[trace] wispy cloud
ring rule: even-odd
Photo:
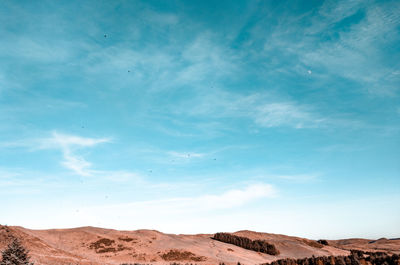
[[[92,147],[101,143],[111,142],[109,138],[98,138],[100,139],[83,137],[72,135],[64,134],[53,132],[51,137],[40,140],[39,149],[60,149],[63,155],[64,160],[60,163],[65,167],[71,170],[77,174],[81,176],[89,176],[93,174],[93,172],[91,169],[92,164],[80,156],[75,154],[75,150],[85,147]]]
[[[199,81],[203,81],[202,85],[204,86],[204,81],[209,80],[215,80],[220,77],[225,76],[230,76],[238,70],[237,65],[239,61],[238,56],[234,54],[232,50],[225,48],[219,44],[212,41],[213,35],[209,33],[206,33],[199,36],[185,48],[182,54],[183,68],[179,71],[177,81],[179,83],[188,84]]]
[[[235,210],[245,207],[245,211],[253,207],[246,207],[254,203],[271,199],[277,195],[277,190],[271,185],[264,183],[259,183],[235,189],[226,189],[221,193],[210,192],[203,195],[188,197],[173,197],[153,200],[117,203],[110,204],[101,203],[91,206],[79,203],[64,207],[60,210],[55,209],[56,214],[51,215],[45,222],[30,221],[29,227],[71,227],[82,226],[90,224],[102,227],[111,227],[119,229],[141,229],[146,228],[178,233],[206,231],[203,220],[207,223],[211,221],[215,225],[207,229],[223,229],[222,226],[226,227],[226,223],[217,221],[218,216],[225,216],[226,214],[239,213]],[[193,223],[200,225],[201,229],[193,229]],[[38,212],[42,212],[45,207],[41,206]],[[26,225],[25,223],[17,222],[17,224]],[[134,225],[131,220],[135,220]]]
[[[53,132],[51,137],[42,139],[39,142],[42,144],[38,147],[42,149],[56,148],[58,147],[72,149],[70,148],[79,147],[91,147],[101,143],[106,143],[111,141],[111,139],[109,138],[95,138],[83,137],[74,135],[64,134],[56,132]]]
[[[197,158],[201,158],[205,156],[207,154],[202,153],[190,152],[183,152],[169,151],[168,154],[169,155],[175,158],[184,159]]]
[[[268,128],[285,126],[297,129],[322,127],[334,122],[331,118],[324,117],[317,113],[313,106],[299,104],[293,101],[278,99],[280,98],[269,93],[254,93],[245,95],[231,92],[227,92],[217,88],[212,95],[199,95],[190,101],[185,103],[178,107],[175,106],[173,111],[182,115],[199,116],[207,117],[211,120],[225,118],[244,118],[251,121],[258,126]]]
[[[147,183],[139,173],[134,172],[127,170],[107,170],[99,169],[99,167],[88,161],[81,154],[82,149],[93,148],[100,144],[109,143],[113,140],[110,138],[99,138],[85,137],[53,131],[49,137],[32,139],[21,140],[14,142],[1,143],[0,147],[7,148],[25,148],[31,152],[35,152],[45,150],[59,150],[62,155],[61,165],[65,168],[80,176],[91,177],[96,177],[96,179],[107,180],[115,182],[124,182],[128,181],[150,185],[150,183]],[[0,170],[0,177],[10,179],[10,183],[17,180],[14,178],[25,174],[38,176],[38,173],[33,174],[32,172],[22,172],[16,169],[10,169],[6,170]]]
[[[209,83],[223,77],[229,76],[234,77],[233,73],[237,72],[239,59],[231,49],[225,47],[214,40],[215,34],[206,31],[188,39],[182,39],[178,45],[174,44],[169,45],[167,40],[165,45],[154,46],[154,44],[150,46],[146,45],[133,49],[125,44],[125,43],[111,46],[106,48],[88,44],[90,48],[86,57],[81,59],[81,64],[82,70],[86,72],[88,78],[97,77],[106,74],[115,86],[123,87],[127,84],[131,85],[146,86],[149,92],[158,92],[166,89],[174,91],[178,88],[187,87],[191,90],[196,88],[203,87],[205,82]],[[159,37],[163,37],[162,33]]]
[[[279,175],[278,177],[282,179],[287,180],[291,182],[304,182],[315,181],[319,176],[319,174],[300,174],[296,175]]]
[[[93,147],[99,144],[110,142],[111,138],[92,138],[60,133],[56,131],[52,132],[50,137],[45,138],[21,140],[13,142],[7,142],[0,144],[4,148],[26,148],[31,151],[35,151],[53,149],[60,150],[64,159],[60,163],[65,167],[82,176],[90,176],[94,172],[91,168],[92,164],[86,160],[81,156],[77,154],[81,148]]]
[[[255,122],[264,127],[269,127],[288,126],[293,127],[298,129],[310,127],[318,127],[324,124],[328,120],[318,116],[310,111],[305,107],[301,106],[288,102],[283,102],[281,103],[273,103],[262,105],[257,108],[258,112],[256,112],[254,116]]]
[[[142,216],[146,216],[149,217],[162,214],[170,216],[176,214],[189,214],[207,212],[217,210],[230,209],[243,206],[254,201],[265,198],[271,198],[277,196],[277,191],[271,184],[259,183],[257,184],[249,185],[245,188],[228,190],[220,194],[208,194],[197,197],[179,197],[167,199],[145,201],[137,202],[98,206],[89,208],[82,209],[83,212],[97,218],[103,219],[105,213],[110,216],[121,216],[135,218]]]
[[[398,14],[400,6],[397,2],[380,3],[375,5],[369,5],[363,1],[325,1],[317,12],[306,17],[290,18],[282,21],[266,39],[263,56],[270,57],[278,51],[285,57],[297,59],[292,62],[279,66],[281,71],[303,74],[312,69],[313,78],[327,79],[341,77],[358,84],[363,91],[377,95],[392,95],[398,91],[399,76],[396,75],[383,57],[382,47],[395,45],[400,36],[396,29],[400,23]],[[294,19],[298,19],[298,23],[292,23]]]
[[[92,165],[92,164],[81,157],[73,154],[67,149],[63,149],[63,151],[64,161],[62,161],[62,165],[67,168],[82,176],[88,176],[92,175],[92,171],[90,169]]]

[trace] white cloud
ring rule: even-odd
[[[47,148],[62,147],[67,147],[69,148],[74,146],[79,147],[89,147],[102,143],[111,142],[110,138],[92,138],[82,137],[74,135],[63,134],[61,133],[53,132],[52,137],[43,139],[41,140],[41,144],[40,148],[47,149]]]
[[[92,175],[95,171],[91,168],[92,164],[87,161],[83,157],[78,155],[79,149],[83,148],[92,147],[99,144],[104,143],[110,142],[112,140],[109,138],[92,138],[60,133],[56,132],[52,132],[51,136],[47,138],[35,139],[21,140],[14,142],[1,143],[0,147],[21,147],[30,149],[32,151],[51,149],[57,149],[61,151],[63,156],[63,160],[61,163],[64,167],[72,171],[81,176],[88,176]]]
[[[400,78],[393,73],[393,68],[383,56],[382,50],[393,45],[398,41],[399,35],[396,29],[400,22],[397,14],[400,10],[400,4],[393,2],[381,3],[368,6],[366,1],[325,1],[318,11],[311,16],[296,18],[290,17],[282,21],[265,40],[264,56],[268,58],[273,57],[278,51],[283,57],[296,58],[295,63],[291,68],[286,64],[278,66],[274,71],[301,73],[306,69],[312,66],[314,78],[322,77],[326,78],[339,76],[360,84],[364,91],[378,95],[392,95],[397,91]],[[346,29],[335,28],[341,21],[352,16],[357,16],[352,23],[347,23]],[[298,35],[301,31],[302,40],[295,39]],[[301,23],[293,23],[295,19],[299,19]],[[321,37],[327,36],[329,41]]]
[[[209,79],[216,80],[214,78],[229,75],[233,78],[233,73],[237,70],[238,58],[231,50],[227,49],[222,46],[217,44],[212,41],[212,34],[200,34],[195,40],[185,47],[182,54],[181,60],[183,60],[184,66],[179,71],[177,81],[178,83],[191,84],[196,81],[203,81]],[[204,82],[202,82],[200,86],[204,86]]]
[[[246,118],[252,121],[259,126],[268,128],[284,126],[298,129],[305,128],[310,128],[321,127],[333,121],[325,117],[320,116],[311,106],[299,104],[293,101],[285,100],[280,99],[267,93],[256,93],[245,95],[215,89],[213,94],[203,95],[199,95],[188,102],[180,106],[179,108],[175,106],[173,111],[183,115],[200,116],[206,116],[211,119],[228,118]]]
[[[63,159],[64,159],[61,163],[63,166],[71,170],[77,174],[81,176],[88,176],[92,175],[94,171],[91,168],[92,164],[80,156],[75,154],[76,150],[83,147],[92,147],[98,144],[103,143],[110,142],[110,138],[90,138],[53,132],[51,137],[39,140],[39,149],[60,149],[63,155]]]
[[[84,159],[84,158],[74,155],[67,149],[66,148],[63,152],[64,160],[61,164],[65,167],[73,171],[79,175],[84,176],[89,176],[93,173],[90,169],[90,168],[92,164]]]
[[[191,206],[198,206],[198,209],[202,209],[206,210],[213,209],[221,209],[237,207],[241,206],[250,202],[257,199],[268,197],[272,197],[276,195],[275,189],[270,184],[260,184],[248,185],[245,189],[239,190],[241,189],[230,190],[220,195],[205,195],[188,201]]]
[[[100,170],[95,168],[91,162],[87,161],[84,157],[79,154],[81,149],[86,148],[94,147],[99,144],[111,142],[111,138],[95,138],[83,137],[75,135],[61,133],[53,131],[50,137],[38,139],[21,140],[14,142],[0,143],[0,147],[7,148],[14,147],[21,148],[27,148],[31,151],[46,150],[60,150],[62,155],[61,165],[71,171],[80,176],[89,176],[109,180],[115,182],[133,181],[139,183],[146,184],[141,175],[134,172],[119,170],[112,171],[108,170]],[[4,171],[3,172],[0,167],[0,177],[7,178],[23,175],[32,174],[31,172],[21,172],[16,169]]]
[[[145,85],[150,92],[168,89],[173,90],[182,86],[191,88],[204,87],[204,82],[208,80],[214,80],[223,76],[231,75],[237,68],[237,56],[229,49],[215,42],[212,33],[201,33],[195,38],[182,40],[180,46],[172,45],[164,45],[160,47],[148,46],[144,46],[140,49],[134,49],[123,44],[100,49],[96,46],[89,48],[90,52],[86,58],[80,63],[83,71],[85,71],[88,78],[95,77],[106,74],[112,78],[112,87],[122,87],[133,84],[142,86]],[[173,17],[168,16],[164,18],[174,20]],[[167,44],[170,36],[166,36],[166,42]],[[159,34],[162,39],[164,34]]]
[[[188,152],[181,152],[171,151],[167,153],[174,158],[182,159],[199,158],[201,158],[205,156],[205,154],[204,153]]]
[[[255,122],[264,127],[290,126],[298,129],[302,128],[311,127],[316,127],[325,121],[325,119],[318,117],[314,114],[307,110],[303,107],[289,102],[282,102],[278,103],[272,103],[259,106],[254,114]]]
[[[293,182],[306,182],[315,180],[318,178],[318,174],[300,174],[296,175],[279,175],[279,178]]]
[[[228,209],[242,206],[252,201],[263,198],[272,197],[276,196],[276,190],[272,185],[262,183],[250,185],[243,189],[232,189],[218,195],[204,195],[197,197],[179,197],[168,199],[144,201],[140,202],[127,203],[112,205],[95,207],[86,210],[97,212],[111,212],[116,211],[120,214],[127,213],[138,213],[151,215],[155,213],[159,214],[162,213],[179,213],[184,214],[184,213],[208,211],[222,209]]]
[[[184,232],[195,223],[199,224],[199,219],[207,216],[214,218],[220,213],[238,208],[252,203],[262,199],[275,197],[277,193],[274,187],[268,184],[262,183],[258,183],[239,189],[234,189],[228,190],[220,194],[213,194],[203,195],[196,197],[178,197],[174,198],[114,204],[94,206],[90,207],[80,207],[68,209],[64,209],[59,215],[53,215],[55,219],[62,218],[59,220],[50,220],[60,227],[69,227],[80,226],[89,224],[104,227],[112,227],[121,229],[144,228],[154,228],[161,229],[165,231]],[[68,214],[69,218],[62,219]],[[191,222],[185,222],[188,218]],[[118,227],[114,226],[118,223]]]

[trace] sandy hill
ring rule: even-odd
[[[84,227],[68,229],[33,230],[20,227],[12,227],[0,226],[0,249],[4,249],[12,237],[17,237],[29,251],[33,261],[37,264],[110,264],[133,263],[169,264],[173,262],[200,264],[217,264],[221,262],[228,264],[259,264],[287,257],[294,258],[335,255],[349,255],[349,249],[400,251],[400,240],[379,239],[375,241],[363,239],[353,239],[330,241],[328,246],[319,244],[315,241],[308,239],[277,234],[261,233],[250,231],[239,231],[233,234],[254,240],[259,239],[265,240],[274,245],[280,251],[280,255],[274,256],[245,249],[236,246],[211,239],[212,235],[208,234],[186,235],[165,234],[154,230],[121,231],[91,227]]]

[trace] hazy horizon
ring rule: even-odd
[[[124,230],[153,229],[166,233],[189,234],[249,230],[319,239],[400,237],[400,1],[394,1],[104,1],[7,1],[0,1],[0,189],[0,223],[37,229],[91,226]]]

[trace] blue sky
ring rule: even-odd
[[[0,179],[1,223],[36,228],[75,227],[88,225],[121,229],[147,228],[174,233],[208,233],[245,229],[317,238],[371,237],[400,237],[400,3],[396,1],[92,1],[5,1],[0,2]]]

